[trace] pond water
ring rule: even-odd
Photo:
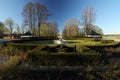
[[[30,44],[42,44],[40,43],[49,44],[53,44],[53,40],[36,40],[32,41],[28,41],[23,43]]]
[[[3,43],[7,40],[0,40],[0,43]]]
[[[8,60],[8,57],[2,56],[0,56],[0,64],[3,63]],[[4,44],[8,41],[6,40],[0,40],[0,45],[6,45]]]
[[[8,59],[9,61],[9,58],[4,56],[0,56],[0,64],[1,64],[7,61]]]
[[[0,45],[5,45],[5,43],[9,40],[0,40]]]

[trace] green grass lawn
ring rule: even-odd
[[[89,45],[108,45],[115,44],[118,42],[114,42],[107,40],[104,42],[105,41],[101,39],[97,41],[96,42],[94,38],[80,38],[76,40],[67,40],[66,39],[67,43],[66,45],[71,46],[77,45],[75,46],[80,45],[78,46],[82,45],[80,46]],[[35,41],[32,41],[24,42],[24,44],[48,44],[50,46],[54,46],[57,44],[54,44],[54,40],[39,40]]]
[[[107,46],[117,44],[117,42],[115,42],[108,40],[97,39],[91,38],[80,38],[76,40],[65,40],[68,42],[64,45],[71,47],[77,46],[76,47],[78,52],[79,50],[80,52],[84,50],[85,49],[87,49],[86,46],[102,46],[109,45]],[[54,41],[55,40],[40,40],[38,41],[32,41],[22,43],[24,44],[45,44],[49,46],[56,46],[59,44],[55,44]]]
[[[115,42],[109,41],[111,42],[107,41],[109,42],[105,41],[105,42],[101,40],[99,41],[94,41],[93,39],[89,39],[85,38],[86,39],[73,40],[66,40],[69,42],[65,45],[70,46],[74,46],[75,45],[79,47],[88,46],[97,46],[95,45],[100,46],[101,46],[104,45],[102,46],[107,45],[114,45],[118,43],[119,42]]]

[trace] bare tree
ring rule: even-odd
[[[16,28],[17,34],[20,34],[21,32],[20,26],[17,24],[16,23]]]
[[[0,34],[3,34],[4,30],[4,23],[0,22]]]
[[[95,10],[91,7],[86,7],[84,10],[82,17],[83,24],[85,33],[86,34],[90,33],[92,29],[93,25],[93,24],[95,21]]]
[[[99,34],[102,35],[103,35],[103,32],[101,28],[97,26],[93,26],[93,31],[94,31]]]
[[[37,20],[38,29],[39,37],[41,33],[40,32],[41,23],[48,18],[49,14],[47,8],[43,5],[37,2],[38,3],[35,3],[36,12]]]
[[[62,34],[63,36],[68,37],[77,37],[79,33],[79,27],[78,29],[79,22],[74,18],[70,19],[65,22],[64,28]]]
[[[49,37],[56,37],[58,32],[58,28],[57,30],[58,26],[56,22],[45,22],[41,24],[41,28],[42,36]]]
[[[34,34],[36,34],[36,26],[39,28],[37,29],[40,37],[41,32],[40,31],[40,29],[41,23],[45,21],[49,15],[47,8],[43,5],[38,2],[34,3],[30,2],[26,4],[23,10],[23,14],[24,20],[25,25],[30,27],[30,31]]]
[[[35,11],[34,4],[32,2],[28,2],[30,3],[27,3],[23,9],[24,25],[26,26],[29,26],[30,27],[30,31],[33,32],[34,31],[35,19]]]
[[[56,37],[58,32],[58,26],[56,22],[49,22],[49,27],[51,32],[49,33],[53,36],[51,37]]]
[[[0,34],[8,34],[9,30],[8,29],[3,22],[0,22]]]
[[[7,18],[5,22],[10,34],[14,33],[13,32],[14,26],[14,21],[10,18],[8,18],[8,20]]]

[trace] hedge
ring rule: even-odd
[[[23,51],[35,49],[35,48],[40,45],[36,44],[30,44],[18,43],[8,43],[7,45],[18,49]]]
[[[26,62],[33,65],[48,66],[77,66],[89,64],[97,65],[98,64],[101,62],[101,56],[99,55],[92,55],[86,54],[88,55],[83,54],[69,53],[54,53],[42,52],[42,51],[38,53],[37,53],[33,51],[34,52],[29,52],[26,57]]]

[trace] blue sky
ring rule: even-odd
[[[83,11],[85,7],[93,7],[95,9],[96,13],[96,18],[95,25],[96,25],[103,29],[104,34],[120,34],[120,4],[120,0],[1,0],[0,5],[0,21],[4,22],[8,17],[12,18],[14,21],[16,23],[20,25],[22,24],[23,17],[22,16],[22,12],[23,8],[27,2],[40,2],[40,3],[45,5],[48,9],[50,13],[54,14],[48,18],[48,21],[54,21],[58,23],[59,28],[60,32],[62,30],[64,26],[64,22],[69,19],[72,18],[76,18],[77,20],[81,20],[81,16]]]

